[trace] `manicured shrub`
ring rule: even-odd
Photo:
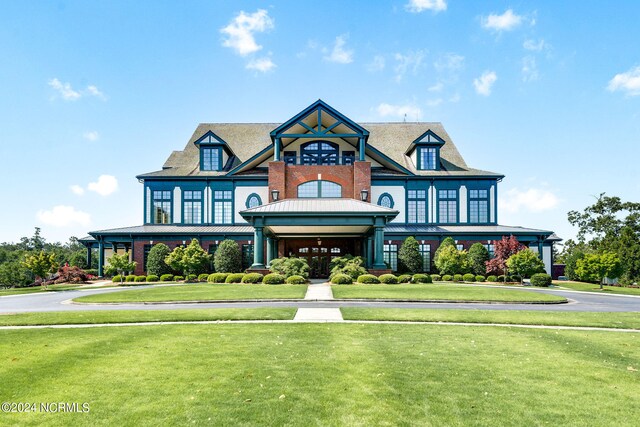
[[[370,274],[363,274],[358,277],[357,282],[363,284],[376,284],[380,283],[380,282],[379,278],[374,275]]]
[[[412,276],[408,274],[404,274],[399,276],[398,277],[398,283],[402,284],[405,283],[410,283],[412,279]]]
[[[490,275],[488,276],[487,276],[486,280],[489,282],[497,282],[498,278],[496,275]]]
[[[453,280],[453,277],[450,275],[445,274],[445,275],[442,276],[442,280],[446,282],[449,282]]]
[[[226,280],[229,275],[229,273],[212,273],[214,274],[210,274],[207,280],[208,282],[213,283],[226,283]]]
[[[486,273],[486,263],[489,259],[489,253],[487,249],[482,243],[477,242],[470,246],[468,253],[468,257],[469,267],[474,274],[475,275],[481,275]]]
[[[503,282],[507,281],[504,279],[506,279],[504,275],[499,275],[498,277],[497,275],[496,282]]]
[[[147,262],[146,269],[148,274],[160,276],[172,273],[172,269],[166,264],[165,259],[171,252],[170,248],[166,244],[162,243],[157,244],[152,246],[147,257]]]
[[[70,266],[65,265],[57,269],[57,277],[54,282],[54,283],[58,284],[63,283],[73,283],[77,284],[81,283],[85,283],[89,278],[86,272],[80,268],[76,266]]]
[[[415,274],[412,279],[413,284],[414,283],[421,284],[426,284],[431,283],[433,282],[431,276],[424,274]]]
[[[233,273],[240,272],[242,269],[241,250],[239,245],[235,241],[227,239],[220,243],[220,244],[214,255],[214,266],[216,272],[229,272]]]
[[[134,275],[127,275],[125,278],[125,282],[135,282],[136,276]]]
[[[478,282],[485,282],[485,280],[486,280],[484,276],[480,275],[476,275],[475,277],[475,281]]]
[[[230,275],[229,273],[225,280],[225,283],[241,283],[243,278],[245,274],[243,273],[231,273]]]
[[[297,275],[293,275],[286,278],[286,283],[289,284],[304,284],[306,283],[306,279],[304,277]]]
[[[551,276],[545,273],[537,273],[531,276],[531,284],[535,286],[546,287],[550,286],[552,281],[552,280]]]
[[[198,281],[198,276],[195,274],[190,274],[186,276],[185,280],[189,283],[193,283]]]
[[[430,276],[433,282],[440,281],[442,280],[442,276],[438,274],[433,274]]]
[[[94,276],[98,276],[98,270],[96,269],[86,269],[84,270],[87,275]]]
[[[361,275],[366,274],[367,270],[364,268],[365,262],[363,258],[359,256],[355,257],[351,255],[347,255],[342,257],[338,257],[332,260],[330,264],[330,278],[337,274],[346,274],[350,276],[355,280]]]
[[[398,277],[392,274],[384,274],[379,277],[379,281],[384,284],[398,284]]]
[[[270,271],[273,273],[277,273],[287,277],[295,275],[305,277],[303,278],[308,278],[309,270],[309,266],[306,259],[295,257],[283,257],[272,260],[270,266]]]
[[[463,280],[463,276],[460,274],[455,274],[453,277],[453,281],[458,282],[464,281]]]
[[[200,282],[206,282],[208,280],[209,274],[205,273],[203,273],[199,275],[197,279],[199,283]]]
[[[151,274],[146,276],[146,281],[149,282],[156,282],[160,279],[159,278],[157,275],[153,275]]]
[[[353,283],[353,279],[350,275],[339,273],[337,274],[336,274],[332,277],[331,282],[332,284],[341,285],[346,285],[351,284]]]
[[[474,282],[475,280],[475,275],[470,273],[468,273],[463,275],[463,280],[466,282]]]
[[[120,275],[115,275],[114,277],[113,275],[112,282],[116,283],[117,282],[121,282],[122,280],[122,276]]]
[[[419,243],[414,237],[410,236],[405,239],[398,252],[398,269],[402,272],[416,273],[423,270],[423,257],[419,250]]]
[[[177,275],[173,277],[174,281],[176,281],[176,282],[185,280],[184,276]]]
[[[160,276],[160,281],[165,282],[173,281],[174,279],[174,275],[172,274],[164,274]]]
[[[251,284],[260,283],[262,282],[264,275],[260,273],[249,273],[244,275],[241,281],[243,283]]]
[[[284,284],[286,278],[282,275],[277,273],[271,273],[264,276],[263,281],[264,284],[273,285]]]
[[[136,276],[135,281],[136,282],[146,282],[146,276],[142,275],[138,276]]]

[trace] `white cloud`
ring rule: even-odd
[[[476,93],[485,96],[489,96],[491,93],[492,87],[496,80],[497,80],[497,76],[495,72],[491,71],[486,71],[478,78],[474,79],[473,83],[475,87]]]
[[[445,71],[450,72],[458,71],[464,67],[464,56],[459,55],[454,53],[447,53],[434,62],[434,66],[438,72],[443,72]]]
[[[431,86],[427,89],[430,92],[441,92],[444,88],[444,84],[441,82],[439,82]]]
[[[276,67],[276,64],[272,62],[271,58],[267,57],[262,57],[264,58],[259,58],[251,60],[246,64],[245,68],[251,69],[265,73],[272,70]]]
[[[377,55],[373,58],[372,62],[366,65],[367,70],[371,72],[380,71],[384,69],[386,64],[385,57],[381,55]]]
[[[106,100],[106,95],[101,91],[94,85],[88,85],[86,91],[89,95],[94,96],[103,100]]]
[[[637,66],[624,73],[617,74],[609,81],[608,90],[612,92],[617,91],[625,92],[629,96],[636,96],[640,95],[640,66]]]
[[[541,39],[537,41],[530,39],[528,39],[524,41],[523,46],[524,49],[532,51],[541,51],[547,47],[547,45],[543,39]]]
[[[74,207],[70,206],[58,205],[49,210],[42,210],[37,212],[36,216],[38,220],[44,224],[51,225],[57,227],[66,227],[76,225],[88,226],[91,222],[91,218],[88,213],[76,210]]]
[[[420,13],[426,10],[430,10],[436,13],[447,9],[447,4],[445,0],[409,0],[409,3],[405,4],[405,9],[413,13]]]
[[[48,83],[52,88],[56,90],[63,99],[73,101],[80,99],[82,96],[82,94],[72,88],[70,83],[62,83],[58,78],[52,78]]]
[[[514,29],[521,25],[523,17],[514,13],[512,9],[509,9],[501,15],[491,14],[481,19],[481,24],[483,28],[499,32],[504,31],[509,31]]]
[[[521,70],[522,74],[522,78],[524,82],[528,82],[537,80],[539,76],[536,60],[533,56],[527,56],[522,59],[522,66]]]
[[[108,175],[101,175],[96,182],[92,182],[88,184],[88,190],[93,191],[103,196],[109,195],[115,192],[118,188],[118,184],[117,180],[114,176]]]
[[[228,47],[236,51],[241,57],[256,52],[263,48],[255,40],[255,33],[259,33],[267,31],[274,28],[274,22],[268,15],[268,11],[261,9],[252,14],[246,14],[243,10],[225,27],[219,31],[228,37],[223,41],[223,47]]]
[[[394,79],[399,82],[402,80],[407,72],[410,71],[414,74],[419,70],[422,65],[424,57],[424,52],[421,50],[415,51],[417,52],[410,51],[406,54],[396,53],[393,58],[398,62],[394,69],[396,74]]]
[[[336,37],[333,48],[330,54],[325,56],[324,59],[328,61],[337,63],[346,64],[353,62],[353,50],[345,49],[346,40],[349,35],[341,35]]]
[[[422,113],[421,109],[413,105],[393,105],[385,103],[381,103],[376,109],[377,113],[382,117],[395,117],[405,119],[405,118],[409,121],[417,121],[421,117]]]
[[[88,131],[83,134],[83,138],[89,141],[95,141],[99,139],[99,133],[96,131]]]
[[[554,209],[559,203],[557,196],[550,191],[541,189],[531,188],[525,190],[521,190],[516,187],[505,192],[499,200],[499,207],[510,213],[516,213],[522,210],[533,212],[540,212]]]
[[[77,195],[83,195],[85,191],[81,186],[77,185],[71,185],[70,188],[73,193]]]

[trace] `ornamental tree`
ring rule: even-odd
[[[506,262],[509,271],[520,276],[522,281],[523,278],[528,278],[537,273],[541,273],[545,272],[545,267],[543,262],[535,252],[528,248],[526,248],[510,256]]]
[[[447,275],[461,274],[467,272],[469,268],[468,262],[467,251],[463,250],[460,251],[454,246],[447,245],[440,253],[438,259],[435,263],[441,275],[449,274]]]
[[[489,253],[487,249],[483,244],[479,243],[474,243],[470,248],[468,252],[468,256],[469,266],[472,272],[476,275],[486,275],[486,263],[489,259]]]
[[[494,257],[485,263],[486,265],[486,274],[504,274],[506,281],[507,269],[506,262],[510,256],[525,248],[517,239],[514,235],[508,237],[503,236],[501,240],[493,242],[494,246]]]
[[[161,276],[165,274],[169,274],[173,273],[171,267],[164,261],[171,252],[171,250],[165,243],[160,243],[153,246],[150,250],[147,259],[147,264],[146,266],[147,274]]]
[[[225,273],[234,273],[242,271],[242,264],[241,251],[239,245],[233,240],[227,239],[220,243],[220,244],[214,255],[214,265],[216,272]]]
[[[166,264],[175,270],[180,272],[185,276],[192,274],[198,274],[206,272],[209,263],[211,258],[202,248],[195,237],[187,247],[181,246],[176,247],[165,259]]]
[[[398,253],[399,268],[400,272],[418,273],[423,271],[423,258],[419,249],[419,242],[412,236],[408,236],[401,246]]]
[[[582,281],[599,282],[600,284],[600,289],[603,289],[603,281],[605,277],[612,278],[617,278],[624,272],[618,255],[612,252],[605,252],[600,254],[587,254],[581,259],[577,261],[576,273]]]
[[[448,246],[456,248],[456,244],[454,239],[451,237],[446,237],[440,244],[438,248],[436,250],[434,254],[434,263],[437,266],[438,259],[440,255],[441,252]]]
[[[46,287],[46,276],[56,270],[58,265],[55,258],[55,254],[51,253],[47,253],[42,250],[40,252],[33,255],[27,256],[23,262],[24,267],[31,271],[35,276],[40,278],[42,286]]]
[[[113,270],[117,272],[121,277],[121,283],[123,283],[124,276],[126,273],[133,272],[137,264],[135,261],[130,261],[129,251],[122,254],[115,253],[106,260],[109,265],[109,270]]]

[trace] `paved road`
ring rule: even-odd
[[[447,309],[504,310],[582,311],[599,312],[640,312],[640,297],[613,295],[601,295],[582,292],[545,289],[516,289],[522,292],[540,292],[564,296],[571,301],[567,304],[498,304],[476,303],[437,303],[350,301],[314,301],[300,300],[294,301],[202,303],[194,304],[129,304],[107,305],[86,305],[62,303],[80,296],[144,288],[139,286],[134,288],[96,289],[51,292],[14,296],[0,297],[0,313],[63,311],[106,310],[158,310],[175,309],[230,308],[300,307],[311,308],[365,307],[374,308],[414,308]]]

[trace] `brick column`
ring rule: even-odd
[[[285,176],[286,172],[285,163],[282,161],[273,161],[269,163],[268,175],[269,191],[269,202],[273,202],[271,194],[271,190],[275,190],[279,191],[279,200],[283,200],[286,196],[285,189]]]
[[[353,198],[357,200],[361,200],[360,193],[363,189],[368,191],[368,198],[367,202],[371,202],[371,166],[370,162],[366,161],[354,161],[353,194]]]

